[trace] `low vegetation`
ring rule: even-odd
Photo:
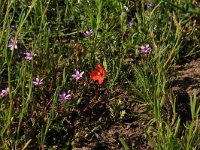
[[[183,66],[189,62],[198,63],[200,56],[200,1],[191,0],[94,0],[0,0],[0,102],[0,149],[111,149],[115,150],[120,149],[130,150],[134,149],[183,150],[196,150],[200,148],[200,123],[199,116],[200,82],[194,78],[200,78],[200,72],[196,71],[195,77],[183,77],[197,85],[188,93],[187,88],[175,90],[182,75],[178,74],[177,66]],[[191,86],[184,80],[182,84],[188,87]]]

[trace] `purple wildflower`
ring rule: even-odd
[[[11,27],[10,25],[11,29],[16,29],[17,27],[17,25],[11,25]]]
[[[32,60],[33,56],[36,56],[30,52],[23,53],[25,54],[25,59],[30,60]]]
[[[9,93],[9,87],[7,87],[7,88],[1,91],[0,96],[1,97],[7,96]]]
[[[65,91],[64,91],[63,90],[61,94],[59,94],[59,98],[62,100],[66,100],[71,99],[71,94],[69,94],[69,90],[67,94]]]
[[[140,47],[141,51],[141,53],[145,53],[145,54],[151,51],[152,49],[149,45],[149,44],[144,45],[146,46],[143,45]]]
[[[18,39],[16,39],[16,41],[14,41],[15,40],[15,37],[13,36],[9,39],[9,43],[8,46],[11,51],[12,49],[17,49],[18,48],[17,43],[18,43]],[[14,43],[15,42],[15,43]]]
[[[83,33],[85,36],[90,36],[93,32],[93,30],[91,29],[86,31]]]
[[[71,76],[73,77],[77,80],[80,80],[78,79],[82,78],[82,76],[84,73],[84,71],[80,72],[77,70],[75,70],[75,73]]]
[[[155,5],[152,3],[147,4],[148,7],[153,7]]]
[[[131,20],[128,24],[129,27],[133,26],[133,22]]]
[[[36,78],[34,82],[33,80],[33,84],[36,86],[38,86],[44,83],[42,81],[44,80],[42,79]]]

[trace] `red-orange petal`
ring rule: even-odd
[[[90,78],[93,80],[98,80],[100,76],[99,75],[99,71],[95,70],[90,73]]]
[[[97,70],[100,70],[104,68],[99,64],[97,64],[96,67]]]
[[[99,71],[101,75],[101,76],[105,76],[106,74],[104,68],[99,64],[97,64],[96,67],[97,71],[98,69]]]
[[[96,65],[96,70],[93,70],[90,74],[90,78],[93,80],[98,80],[98,83],[101,84],[102,84],[104,80],[104,76],[106,75],[104,68],[99,64]]]
[[[98,81],[99,84],[102,84],[104,80],[104,77],[103,76],[99,76]]]

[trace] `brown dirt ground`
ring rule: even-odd
[[[177,104],[176,109],[177,114],[180,115],[181,118],[183,123],[185,123],[187,121],[191,120],[191,113],[189,101],[190,101],[190,97],[194,97],[194,94],[196,94],[197,102],[198,107],[200,103],[200,58],[188,62],[180,65],[179,64],[175,65],[172,67],[174,72],[172,73],[174,79],[172,85],[172,90],[176,95]],[[198,125],[200,129],[200,120],[199,118]],[[174,78],[175,76],[176,78],[176,79]]]
[[[138,118],[134,116],[135,117],[127,117],[122,121],[117,123],[111,122],[107,127],[102,129],[98,134],[98,140],[90,142],[82,147],[77,148],[73,148],[73,150],[102,150],[106,149],[113,150],[119,149],[120,150],[124,149],[122,145],[119,140],[121,138],[125,139],[129,147],[129,148],[133,148],[139,150],[149,150],[153,149],[148,142],[145,136],[144,131],[145,125],[144,127],[145,121]],[[183,123],[186,121],[190,120],[190,115],[189,100],[189,96],[192,96],[195,91],[199,100],[200,96],[200,59],[197,59],[180,65],[176,64],[172,68],[173,83],[172,83],[171,87],[174,92],[177,99],[177,105],[176,109],[177,113],[181,118]],[[145,105],[134,102],[126,102],[129,106],[125,109],[132,112],[134,112],[137,114],[141,113],[145,111]]]
[[[191,62],[183,64],[184,65],[176,65],[173,67],[173,71],[176,71],[173,74],[174,78],[175,76],[177,77],[172,85],[172,87],[173,91],[177,91],[182,90],[186,91],[189,95],[190,96],[194,96],[192,95],[196,92],[198,99],[200,98],[200,59],[196,59],[198,60],[192,60]]]
[[[139,118],[131,116],[127,117],[126,117],[120,122],[111,124],[101,130],[98,134],[98,140],[93,140],[87,144],[86,144],[82,147],[77,148],[73,148],[73,150],[109,150],[123,150],[124,149],[119,139],[122,138],[126,141],[129,147],[129,148],[133,148],[139,150],[151,150],[152,148],[148,142],[145,136],[144,131],[144,120],[140,120]],[[145,111],[144,107],[145,107],[143,104],[139,104],[134,102],[131,102],[134,106],[132,111],[138,111],[135,113],[143,112]]]

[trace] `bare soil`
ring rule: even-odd
[[[120,141],[122,137],[128,144],[129,148],[133,148],[139,150],[149,150],[153,149],[147,140],[144,133],[145,123],[145,119],[142,121],[140,117],[134,116],[125,116],[124,120],[116,121],[107,121],[111,119],[105,120],[105,125],[101,127],[101,128],[91,140],[86,142],[82,145],[80,145],[76,148],[72,148],[75,150],[102,150],[106,149],[113,150],[122,150],[124,149]],[[182,64],[177,64],[172,67],[172,80],[171,87],[175,94],[177,100],[176,107],[176,112],[180,117],[182,126],[184,126],[183,124],[191,119],[190,109],[189,102],[190,97],[196,92],[197,98],[200,99],[200,59],[198,59]],[[145,104],[140,104],[136,102],[131,101],[125,101],[124,104],[125,105],[124,109],[128,112],[133,112],[129,114],[141,114],[146,111]],[[180,129],[184,131],[184,128]]]
[[[188,96],[193,96],[196,91],[197,98],[199,99],[200,97],[200,59],[196,59],[198,60],[193,60],[190,62],[180,65],[178,64],[173,67],[173,71],[176,71],[173,74],[173,75],[175,79],[172,85],[173,89],[173,91],[185,91],[190,95]]]

